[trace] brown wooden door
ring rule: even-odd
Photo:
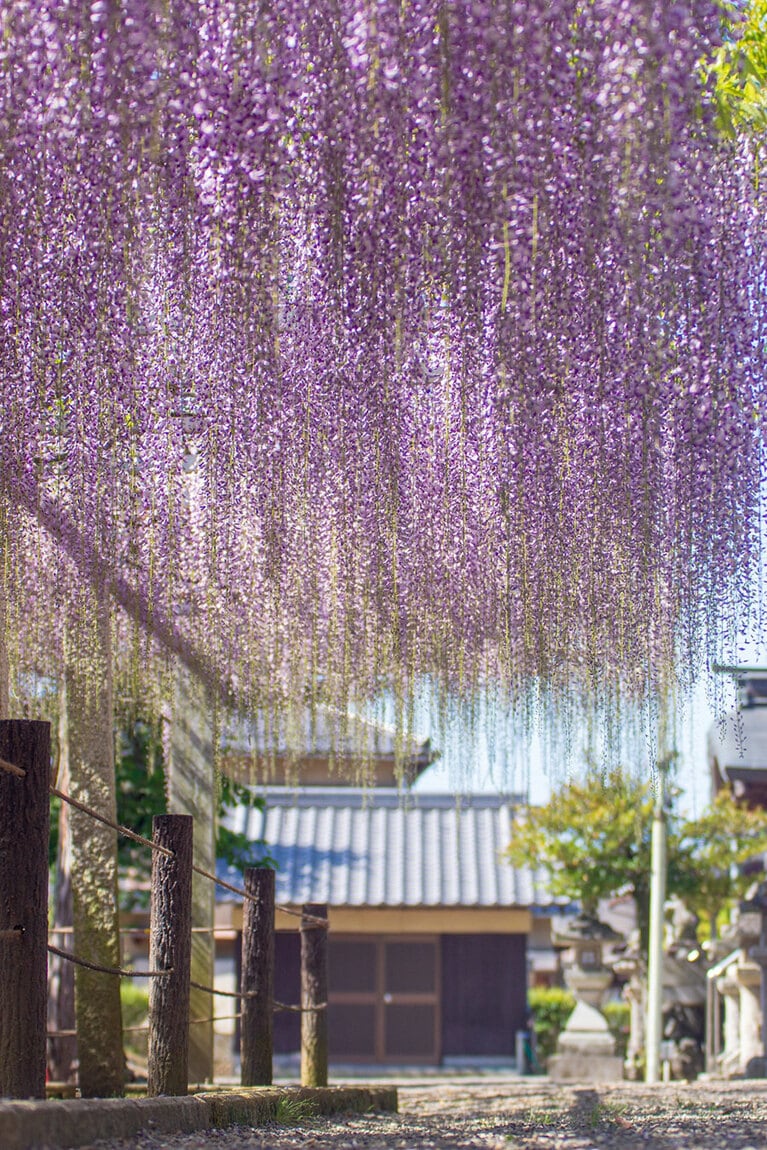
[[[329,971],[330,980],[329,1035],[331,1057],[340,1060],[435,1064],[440,1058],[440,950],[438,937],[414,936],[386,937],[342,936],[330,940]]]

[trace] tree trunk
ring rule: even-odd
[[[66,693],[72,796],[115,822],[116,808],[110,626],[105,604],[88,595],[88,615],[75,632],[77,645],[66,662]],[[120,953],[117,887],[117,833],[74,808],[70,811],[72,848],[74,951],[79,957],[106,966],[120,966]],[[119,979],[115,976],[77,967],[75,977],[80,1089],[84,1097],[118,1096],[123,1093],[124,1067]]]
[[[194,864],[211,873],[215,872],[216,856],[216,785],[210,699],[207,690],[186,668],[179,666],[176,673],[174,699],[168,738],[167,768],[169,813],[191,815],[194,820]],[[212,986],[214,978],[214,938],[215,888],[213,882],[194,873],[192,887],[192,940],[191,979],[205,986]],[[213,1024],[209,1020],[212,1016],[214,999],[208,994],[192,988],[190,1002],[189,1080],[193,1084],[213,1080],[214,1044]]]
[[[73,1031],[76,1025],[75,1004],[75,977],[73,964],[55,955],[49,955],[48,1000],[48,1026],[51,1031]],[[59,828],[53,904],[53,922],[54,928],[71,928],[73,923],[73,896],[71,874],[71,833],[69,807],[62,802],[59,814]],[[77,1041],[75,1036],[49,1037],[48,1046],[48,1067],[51,1080],[59,1082],[74,1082],[76,1075]],[[59,684],[59,719],[57,788],[68,794],[71,788],[67,721],[66,680],[63,676]],[[63,934],[54,934],[52,942],[64,950],[72,943],[71,930]]]
[[[0,720],[10,718],[10,680],[9,661],[7,645],[5,610],[4,605],[0,598]]]

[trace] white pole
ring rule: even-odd
[[[662,1035],[663,949],[664,933],[664,910],[666,894],[667,853],[666,798],[666,777],[669,766],[669,759],[659,762],[658,785],[654,810],[651,846],[651,883],[649,916],[648,981],[646,1039],[646,1060],[645,1081],[649,1084],[660,1082],[660,1050]]]

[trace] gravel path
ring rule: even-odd
[[[455,1148],[519,1150],[622,1150],[642,1147],[651,1150],[767,1150],[767,1082],[672,1084],[652,1088],[629,1083],[606,1086],[560,1086],[541,1079],[509,1079],[492,1083],[475,1080],[399,1085],[400,1113],[338,1116],[326,1119],[295,1116],[295,1124],[250,1128],[237,1127],[214,1133],[167,1137],[145,1136],[133,1142],[99,1142],[92,1150],[226,1150],[400,1150]]]

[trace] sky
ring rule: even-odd
[[[624,744],[617,753],[604,755],[604,732],[584,729],[574,731],[569,754],[547,747],[545,738],[538,733],[512,732],[507,715],[489,713],[479,716],[471,733],[458,717],[447,731],[437,731],[425,707],[413,726],[420,737],[432,737],[432,745],[441,752],[439,760],[420,776],[413,789],[420,792],[501,792],[528,795],[532,803],[545,803],[563,783],[583,772],[588,742],[597,750],[596,759],[611,765],[618,761],[630,769],[643,774],[653,769],[650,759],[655,757],[643,726],[624,732]],[[716,722],[727,721],[734,705],[735,692],[729,677],[720,687],[720,700],[709,700],[705,683],[700,683],[691,699],[680,701],[674,743],[678,756],[672,785],[682,791],[678,798],[679,811],[695,818],[710,801],[711,793],[706,748],[707,733]],[[744,662],[756,662],[758,653],[753,650]]]

